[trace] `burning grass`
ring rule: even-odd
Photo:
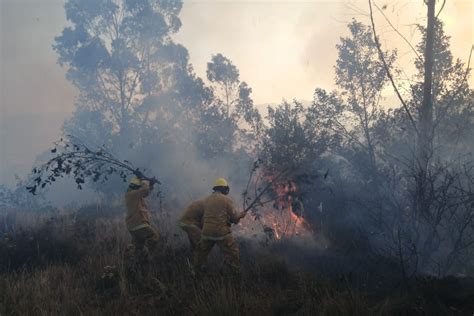
[[[264,244],[256,244],[252,240],[241,238],[242,262],[242,272],[240,280],[230,277],[222,268],[219,253],[211,254],[216,263],[211,264],[208,273],[194,276],[188,262],[189,253],[181,232],[163,229],[172,225],[168,222],[162,224],[164,246],[143,282],[130,278],[126,266],[124,255],[129,238],[120,216],[103,217],[83,216],[79,213],[58,215],[39,216],[31,223],[30,217],[20,213],[2,216],[1,232],[4,237],[0,243],[1,270],[0,279],[0,315],[101,315],[105,314],[216,315],[355,315],[462,314],[472,310],[473,287],[468,286],[455,279],[450,281],[424,278],[411,286],[409,290],[400,293],[395,286],[390,290],[380,291],[370,282],[364,285],[359,276],[353,276],[346,270],[337,267],[336,261],[341,266],[345,259],[341,256],[331,255],[327,252],[292,242],[287,238]],[[450,288],[454,288],[457,295],[448,295]],[[335,270],[329,274],[331,265]]]

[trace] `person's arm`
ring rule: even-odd
[[[137,195],[141,196],[139,197],[144,197],[148,196],[150,192],[152,189],[148,180],[142,180],[142,183],[140,188],[136,190]]]
[[[235,207],[232,201],[230,200],[229,199],[228,208],[228,212],[230,220],[231,223],[235,224],[239,223],[240,219],[242,219],[247,214],[244,212],[238,212]]]

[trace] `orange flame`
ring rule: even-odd
[[[306,236],[313,235],[310,226],[303,217],[304,213],[304,206],[297,193],[297,186],[295,181],[289,180],[290,181],[279,182],[273,187],[273,191],[276,195],[273,205],[265,205],[262,210],[259,211],[260,221],[264,227],[270,227],[273,231],[273,237],[278,240],[285,238],[290,238],[296,236]],[[271,177],[268,178],[271,182]]]

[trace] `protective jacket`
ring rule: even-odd
[[[219,192],[215,192],[202,200],[204,208],[203,220],[202,239],[219,239],[231,233],[231,224],[239,223],[240,217],[235,208],[232,200],[225,195]]]
[[[141,228],[150,226],[150,214],[146,203],[145,198],[150,192],[150,187],[148,181],[142,181],[141,187],[135,190],[128,190],[125,195],[125,202],[127,210],[126,221],[126,226],[129,231],[133,231],[137,230]]]
[[[195,227],[201,229],[202,229],[204,209],[204,205],[203,200],[198,200],[193,202],[186,208],[184,212],[179,219],[180,226],[183,227]]]

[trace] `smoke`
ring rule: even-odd
[[[364,256],[378,251],[391,260],[406,260],[406,267],[415,271],[418,258],[417,247],[429,246],[423,255],[438,260],[448,258],[457,241],[453,239],[462,227],[463,212],[456,223],[445,218],[439,222],[441,229],[432,233],[437,245],[429,245],[429,222],[424,222],[414,230],[408,224],[413,208],[408,207],[413,189],[408,169],[400,161],[413,149],[407,140],[415,135],[406,132],[400,121],[404,117],[396,113],[370,131],[379,136],[376,148],[383,154],[390,151],[397,157],[378,164],[380,174],[372,170],[363,149],[352,142],[341,142],[332,148],[335,152],[311,162],[308,173],[327,168],[331,173],[325,185],[319,183],[308,185],[308,194],[305,198],[306,218],[314,232],[286,243],[283,252],[293,259],[302,254],[317,252],[315,257],[328,255],[334,249],[347,251],[349,260],[337,252],[338,263],[350,264],[350,259],[356,257],[363,263]],[[331,18],[324,19],[324,25],[314,24],[313,9],[322,8],[314,3],[301,5],[232,3],[228,4],[186,3],[182,15],[183,29],[175,38],[189,48],[191,61],[202,78],[210,55],[221,51],[238,65],[241,75],[255,91],[257,104],[292,96],[310,96],[317,82],[324,86],[332,86],[331,59],[335,60],[334,45],[338,40],[340,22],[331,25]],[[2,1],[2,47],[1,96],[2,110],[0,168],[2,181],[13,182],[13,173],[29,170],[34,156],[47,148],[58,136],[65,117],[72,111],[75,91],[63,80],[64,72],[54,64],[57,58],[50,48],[53,38],[65,24],[64,13],[58,2],[25,4]],[[225,177],[231,184],[230,194],[239,210],[243,204],[242,197],[256,153],[237,150],[209,157],[204,156],[201,151],[202,138],[196,131],[199,125],[182,113],[183,105],[172,97],[162,97],[150,101],[149,107],[158,109],[150,125],[135,124],[109,142],[117,158],[132,161],[137,167],[146,168],[160,180],[164,207],[172,223],[187,204],[210,193],[215,178]],[[71,179],[64,179],[44,193],[57,206],[79,208],[82,204],[107,203],[111,207],[122,207],[122,195],[128,185],[117,178],[106,184],[90,184],[86,190],[79,192]],[[101,116],[78,115],[76,125],[81,127],[85,138],[93,132],[96,136],[93,146],[100,146],[103,138],[112,129]],[[269,237],[262,223],[248,216],[237,228],[238,234],[259,244],[267,242]],[[441,180],[453,178],[449,166],[441,170],[444,177],[433,179],[433,187],[445,189]],[[472,151],[472,139],[464,140],[456,147]],[[219,136],[226,135],[218,125],[209,130]],[[457,144],[460,138],[455,135],[442,144]],[[432,262],[418,270],[433,273]],[[71,121],[64,123],[64,131],[74,130]],[[325,15],[331,6],[326,4],[317,16]],[[49,155],[40,155],[35,163],[45,162]],[[462,200],[463,211],[469,211],[470,204]],[[446,129],[461,122],[455,118]],[[412,241],[416,234],[424,235],[423,239]],[[190,108],[201,100],[193,97]],[[468,244],[471,239],[461,239],[460,245]],[[397,46],[400,40],[393,40],[390,45]],[[325,206],[323,212],[317,211],[320,204]],[[445,207],[440,201],[432,207]],[[295,156],[285,155],[290,162]],[[468,259],[472,261],[472,256],[464,252]],[[271,14],[265,15],[270,6]],[[203,14],[194,14],[196,9]],[[449,194],[460,193],[453,190]]]
[[[353,7],[366,12],[366,1],[334,2],[311,1],[306,3],[244,2],[199,1],[195,2],[185,2],[180,17],[184,25],[174,38],[190,50],[190,60],[199,75],[204,79],[206,64],[213,53],[222,52],[238,65],[242,76],[254,90],[255,103],[264,105],[297,96],[303,99],[310,99],[315,86],[333,87],[332,66],[336,58],[334,44],[342,34],[346,34],[345,25],[352,17],[363,18]],[[67,23],[64,12],[64,0],[53,0],[43,1],[7,0],[0,2],[1,21],[0,30],[1,41],[0,50],[0,171],[2,183],[12,187],[15,181],[14,174],[24,177],[29,170],[37,154],[57,139],[62,122],[74,110],[74,98],[78,93],[64,77],[64,69],[56,65],[57,55],[50,49],[53,40]],[[452,53],[466,62],[472,37],[472,1],[457,0],[447,2],[440,18],[447,22],[447,32],[452,37]],[[423,21],[414,15],[423,12],[423,3],[398,2],[384,11],[405,34],[411,35],[412,30],[404,26]],[[397,47],[406,45],[391,31],[381,18],[377,23],[384,31],[385,44]],[[19,133],[14,126],[28,126],[30,133]],[[409,59],[411,55],[405,47],[401,54]],[[281,51],[286,46],[290,46],[294,53]],[[290,36],[279,31],[286,28],[290,29]],[[412,63],[407,61],[400,64],[404,68]],[[288,39],[292,39],[295,43],[288,45]],[[408,19],[406,12],[412,13]],[[287,18],[290,9],[291,19]]]
[[[31,168],[36,156],[51,144],[58,137],[61,126],[65,118],[69,116],[74,106],[74,97],[77,92],[65,79],[65,70],[56,65],[57,56],[50,47],[58,31],[66,23],[62,0],[35,1],[0,1],[0,136],[0,179],[1,183],[10,187],[15,187],[15,175],[24,178]]]

